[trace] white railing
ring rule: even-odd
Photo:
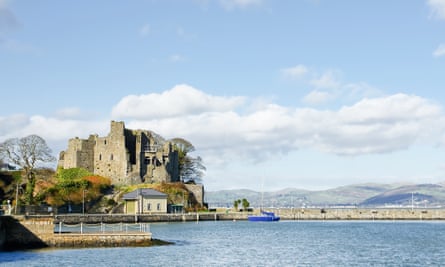
[[[146,223],[119,223],[109,224],[105,223],[91,224],[83,223],[83,222],[76,224],[64,224],[63,222],[59,222],[56,226],[54,232],[60,234],[117,234],[146,233],[150,233],[150,224]]]

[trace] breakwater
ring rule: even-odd
[[[266,211],[273,211],[284,220],[445,220],[445,209],[437,209],[385,208],[367,209],[369,208],[306,208],[302,209],[280,208],[271,208]],[[123,214],[114,214],[56,215],[54,218],[54,224],[63,223],[69,224],[84,223],[136,223],[143,222],[147,223],[154,222],[174,222],[197,221],[213,221],[236,220],[247,220],[247,215],[260,214],[258,209],[248,212],[231,212],[224,209],[217,209],[216,212],[186,213],[182,214],[139,214],[135,215]]]
[[[423,208],[425,209],[415,208],[376,208],[372,209],[368,208],[310,208],[306,209],[271,209],[275,212],[284,220],[445,220],[445,209]]]

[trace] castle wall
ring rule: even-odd
[[[101,176],[110,177],[114,184],[126,184],[127,168],[127,156],[125,144],[124,126],[122,122],[112,122],[109,136],[97,138],[96,144],[94,149],[95,153],[94,162],[94,173]]]
[[[93,160],[94,156],[94,152],[95,136],[90,136],[90,139],[80,139],[78,138],[70,139],[68,144],[68,148],[65,152],[63,156],[63,163],[62,167],[66,169],[71,168],[79,167],[87,169],[89,171],[93,172],[94,168],[93,167],[94,165]]]
[[[113,184],[126,184],[162,182],[174,182],[179,181],[179,163],[177,151],[173,150],[172,144],[168,142],[162,145],[157,143],[160,139],[150,131],[134,130],[126,129],[124,123],[112,121],[109,134],[105,137],[100,137],[92,134],[88,140],[76,138],[69,140],[68,149],[60,154],[59,165],[64,168],[69,168],[82,167],[98,175],[111,178]]]

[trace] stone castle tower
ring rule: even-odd
[[[128,184],[163,182],[179,182],[179,166],[178,153],[174,148],[172,143],[166,141],[160,136],[153,132],[145,130],[131,130],[125,128],[124,122],[119,122],[111,121],[110,133],[105,137],[100,137],[97,135],[90,135],[88,139],[80,139],[77,137],[69,140],[67,150],[61,152],[59,158],[58,167],[67,168],[72,168],[79,167],[84,168],[93,173],[98,175],[111,178],[113,184]]]

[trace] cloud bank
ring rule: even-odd
[[[416,95],[398,94],[372,98],[364,98],[354,104],[331,110],[322,110],[311,108],[283,106],[272,102],[258,105],[256,100],[243,96],[220,96],[208,94],[188,85],[179,85],[160,93],[152,93],[144,95],[130,95],[123,98],[112,110],[112,119],[125,121],[127,127],[131,129],[150,129],[167,138],[182,137],[192,142],[201,156],[210,164],[225,164],[233,160],[241,160],[247,162],[259,162],[273,159],[299,149],[311,149],[343,156],[355,156],[404,150],[418,143],[433,145],[439,144],[444,140],[445,117],[441,106],[429,100]],[[90,121],[81,116],[77,119],[68,116],[59,118],[38,116],[13,115],[6,117],[0,117],[0,141],[13,137],[37,134],[46,139],[56,153],[66,148],[67,140],[77,136],[86,139],[91,133],[108,134],[109,120]],[[60,112],[65,115],[77,114],[76,110],[69,109]]]
[[[250,161],[262,161],[274,156],[303,148],[307,148],[340,155],[359,155],[377,153],[386,153],[406,149],[418,142],[440,143],[445,125],[444,115],[441,107],[431,101],[415,95],[398,94],[374,98],[365,98],[352,105],[342,107],[336,110],[320,110],[312,108],[288,107],[272,103],[266,103],[260,106],[251,104],[256,101],[241,96],[227,97],[210,95],[187,85],[179,85],[160,94],[152,94],[126,97],[119,102],[113,110],[113,116],[118,119],[126,119],[129,128],[143,128],[150,129],[170,137],[183,137],[190,140],[201,151],[214,160],[224,161],[226,159],[240,158]],[[240,106],[251,105],[241,110]]]

